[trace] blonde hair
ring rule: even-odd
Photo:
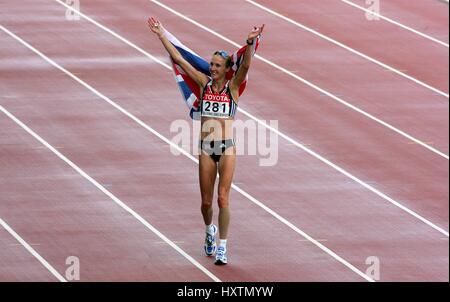
[[[225,59],[226,61],[226,65],[224,66],[228,67],[231,67],[232,65],[231,55],[230,57],[227,52],[222,50],[223,51],[215,51],[213,55],[218,55]]]

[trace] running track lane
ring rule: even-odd
[[[70,255],[80,258],[81,281],[212,281],[208,277],[122,209],[115,205],[111,200],[42,145],[1,112],[0,120],[1,131],[0,135],[2,167],[0,174],[0,190],[2,194],[0,201],[0,212],[4,220],[64,277],[67,267],[66,260]],[[78,102],[83,99],[92,100],[91,96],[67,85],[57,79],[62,75],[51,76],[45,67],[36,72],[32,66],[25,82],[35,86],[32,95],[24,96],[12,101],[17,110],[26,112],[36,129],[46,128],[52,132],[67,138],[71,136],[70,131],[47,122],[45,114],[39,113],[39,106],[29,105],[37,102],[44,104],[52,103],[61,116],[64,105],[58,104],[69,93],[74,96],[66,98]],[[33,258],[17,241],[7,240],[1,251],[1,262],[8,261],[0,270],[0,281],[58,281],[41,265],[36,265],[29,257]],[[59,151],[64,153],[69,149],[79,150],[77,144],[55,144]],[[8,89],[3,91],[21,92],[28,91],[25,85],[19,90]],[[48,93],[39,98],[42,91],[51,91],[55,93]],[[78,108],[72,108],[72,113],[76,114]],[[60,84],[61,91],[53,85]],[[71,120],[66,120],[65,124],[71,124]],[[39,82],[38,77],[47,79]],[[151,194],[148,199],[153,200]]]
[[[34,257],[9,233],[2,227],[0,225],[0,280],[5,281],[7,280],[13,282],[40,281],[47,282],[56,280],[56,278]],[[32,243],[32,247],[34,248],[40,243]],[[1,157],[4,158],[2,153]]]
[[[254,1],[316,31],[398,70],[423,82],[448,94],[448,48],[428,40],[418,35],[405,30],[393,24],[383,21],[368,21],[365,16],[365,12],[356,9],[341,1],[319,1],[307,0],[300,3],[263,1]],[[444,31],[447,27],[448,22],[444,22],[440,25]],[[293,25],[289,25],[294,30],[305,31]],[[440,3],[441,8],[448,10],[448,5]],[[436,9],[433,15],[439,15]],[[441,96],[442,101],[449,101]],[[391,71],[385,70],[385,74]],[[427,90],[425,87],[419,86],[421,88]],[[374,63],[367,61],[370,65]],[[379,70],[384,68],[378,66]],[[409,80],[402,78],[405,82]]]
[[[448,1],[444,0],[428,1],[389,0],[391,1],[383,1],[381,8],[381,15],[387,17],[405,25],[449,44],[449,32],[448,28],[449,22],[449,16]],[[349,1],[360,6],[365,6],[365,0],[351,0]]]
[[[389,195],[404,202],[414,210],[428,217],[436,217],[444,225],[448,226],[448,186],[444,185],[448,178],[448,166],[442,165],[441,160],[428,152],[423,152],[409,142],[404,142],[395,135],[384,133],[386,129],[378,129],[370,122],[360,116],[354,116],[338,105],[328,103],[317,105],[323,99],[307,90],[299,93],[289,93],[292,86],[298,83],[283,82],[286,88],[282,96],[276,88],[268,85],[246,92],[249,96],[241,107],[250,104],[251,112],[262,118],[281,120],[286,127],[281,129],[295,129],[294,135],[291,130],[286,133],[295,138],[300,131],[302,139],[297,139],[353,173],[357,170],[357,176]],[[153,53],[157,50],[164,59],[164,53],[159,45],[149,38],[143,28],[138,32],[131,30],[125,33],[133,41],[143,41],[139,45]],[[210,53],[207,45],[217,45],[217,40],[199,31],[192,38],[192,45],[198,45],[200,55]],[[107,16],[117,14],[117,7],[109,5],[104,7],[84,7],[85,12],[91,12],[103,23],[102,15]],[[259,67],[253,67],[251,78],[252,83],[276,81],[276,75],[270,74],[271,69],[258,74]],[[145,19],[146,6],[134,6],[129,5],[126,15],[133,16],[133,23],[139,23],[139,19]],[[117,22],[105,23],[121,32],[126,23],[122,17]],[[171,28],[176,32],[182,32],[187,28],[182,20],[177,30],[175,22]],[[292,100],[298,98],[300,94],[305,102],[300,109]],[[275,112],[270,99],[280,99],[280,105]],[[159,7],[155,6],[153,11],[161,15]],[[422,202],[425,200],[434,200],[433,204]],[[299,129],[298,120],[303,121]],[[422,184],[419,188],[416,183]]]
[[[424,263],[420,270],[420,274],[433,278],[448,276],[448,271],[435,272],[442,268],[442,263],[449,260],[445,258],[446,246],[441,244],[442,239],[436,240],[434,232],[423,226],[395,211],[386,211],[385,203],[380,205],[379,200],[373,200],[373,196],[367,198],[366,191],[343,180],[336,181],[340,176],[327,171],[321,172],[321,165],[303,160],[297,164],[314,175],[300,175],[303,179],[292,173],[292,160],[289,156],[295,155],[298,151],[283,147],[284,153],[279,156],[286,161],[280,164],[282,170],[277,167],[272,174],[266,174],[270,180],[274,180],[273,185],[261,188],[262,200],[274,194],[278,201],[283,200],[283,203],[271,201],[271,206],[283,207],[281,209],[299,225],[307,225],[315,233],[322,232],[333,239],[328,239],[330,246],[337,246],[348,255],[352,255],[352,261],[356,264],[363,262],[368,252],[378,253],[383,248],[382,258],[387,268],[385,274],[386,278],[404,278],[405,270],[411,269],[417,259],[422,259]],[[140,82],[142,86],[140,91],[148,92],[149,79],[141,80],[129,76],[127,83],[122,83],[123,87],[117,86],[124,74],[135,74],[137,78],[149,72],[138,72],[143,66],[134,67],[134,72],[126,70],[107,74],[114,74],[114,78],[104,78],[94,77],[94,73],[87,72],[87,68],[79,68],[78,72],[91,81],[96,82],[96,86],[116,88],[114,94],[126,96],[126,91],[133,91],[135,95],[141,95],[134,83]],[[153,123],[160,119],[170,122],[177,114],[170,113],[162,117],[155,113],[158,109],[157,104],[145,102],[135,99],[130,106],[136,106],[134,110],[144,112],[152,112],[151,119],[143,118]],[[253,169],[254,158],[242,158],[240,160],[239,169],[244,172],[243,183],[250,179],[258,179],[259,172],[266,169]],[[298,183],[286,184],[276,179],[285,171],[305,187],[298,187]],[[169,77],[167,84],[164,100],[173,99],[178,101],[178,94],[170,88],[173,83]],[[380,243],[375,244],[375,250],[368,242],[391,240],[396,243],[395,248],[391,248],[382,247]],[[330,190],[324,192],[324,188],[332,188],[334,195],[333,201],[339,200],[339,207],[330,208]],[[294,198],[304,195],[312,199],[307,202]],[[185,114],[184,109],[176,107],[173,111],[179,114]],[[365,233],[354,234],[355,229],[364,230]],[[116,62],[122,55],[115,58],[109,58],[110,62]],[[104,55],[106,51],[102,51],[97,47],[98,55]],[[109,51],[116,52],[115,47],[108,46]],[[167,133],[168,125],[160,127]],[[370,209],[366,208],[368,198],[371,205]],[[78,44],[76,40],[73,45],[66,45],[71,48]],[[87,58],[77,58],[77,62],[81,62]],[[94,49],[85,43],[85,49]],[[391,234],[392,238],[385,239],[386,234]],[[94,56],[86,51],[82,55]],[[399,256],[407,252],[408,258]],[[342,212],[352,217],[344,218]],[[418,278],[418,274],[412,276],[407,278]],[[436,262],[430,268],[429,262]],[[325,174],[329,178],[329,182],[324,178]],[[154,86],[159,84],[150,81]],[[315,211],[321,215],[313,215]],[[363,199],[365,204],[360,205]],[[356,242],[359,242],[355,251]],[[233,205],[237,202],[234,198]],[[366,217],[369,212],[370,218]],[[312,221],[314,226],[309,225]],[[367,219],[371,221],[366,224]],[[360,264],[360,268],[365,267]],[[307,214],[304,209],[308,210]],[[389,217],[385,216],[390,213]]]
[[[233,239],[230,243],[232,262],[226,269],[213,265],[211,258],[205,257],[202,250],[203,230],[199,208],[197,179],[192,172],[197,166],[183,157],[172,156],[167,145],[126,118],[119,112],[94,96],[88,91],[41,60],[28,65],[28,74],[18,79],[17,74],[2,82],[9,88],[5,90],[8,94],[22,93],[12,102],[1,102],[12,112],[97,180],[171,238],[190,254],[224,280],[231,281],[330,281],[363,281],[360,277],[305,240],[289,240],[289,231],[278,222],[234,192]],[[28,153],[16,160],[20,162],[4,172],[25,174],[33,178],[32,187],[22,179],[6,185],[3,191],[8,192],[7,202],[1,202],[2,212],[29,241],[41,239],[40,251],[52,262],[61,263],[68,253],[78,255],[82,264],[83,280],[173,280],[203,281],[197,269],[172,251],[165,243],[141,237],[153,235],[140,225],[84,180],[76,182],[72,179],[80,178],[43,147],[40,153],[48,159],[42,163]],[[10,47],[7,57],[14,56],[31,59],[35,56],[2,33],[2,44]],[[75,192],[67,192],[58,181],[58,175],[51,177],[53,164],[71,176]],[[10,122],[8,133],[15,131],[37,145],[32,138]],[[96,230],[114,229],[124,230],[119,233],[91,234]],[[105,255],[103,246],[116,251],[116,257]],[[18,148],[10,152],[11,162],[23,147],[21,143]],[[93,191],[84,202],[88,208],[81,207],[85,190]],[[38,166],[33,170],[26,170],[28,160]],[[41,204],[32,203],[38,192]],[[18,215],[27,207],[29,216]],[[102,71],[96,65],[95,72]],[[98,264],[94,259],[102,257]],[[122,77],[124,71],[117,70]],[[1,121],[9,122],[6,117]],[[85,271],[83,267],[92,268]]]

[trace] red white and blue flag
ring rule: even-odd
[[[185,73],[183,69],[171,59],[173,72],[174,72],[175,79],[179,87],[186,104],[190,111],[190,117],[193,119],[199,119],[200,117],[199,110],[200,106],[200,89],[197,83]],[[186,60],[195,68],[199,71],[210,77],[209,62],[202,58],[193,51],[183,44],[175,37],[166,30],[165,34],[167,38],[177,49],[183,57]],[[227,79],[231,79],[237,71],[242,63],[244,56],[247,47],[253,47],[252,55],[254,55],[260,43],[260,36],[258,36],[252,46],[245,45],[236,51],[231,55],[232,62],[232,66],[227,74]],[[245,80],[241,85],[239,89],[239,96],[244,92],[248,79],[248,73]]]

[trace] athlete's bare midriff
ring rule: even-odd
[[[232,118],[224,119],[226,118],[221,118],[201,117],[201,132],[200,136],[202,140],[208,140],[206,141],[217,140],[221,140],[232,139],[233,137],[232,127],[234,119]]]

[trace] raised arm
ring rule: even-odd
[[[244,54],[243,61],[235,75],[232,80],[230,87],[233,91],[238,91],[240,86],[244,81],[246,77],[251,64],[252,56],[252,47],[253,43],[255,43],[254,39],[263,32],[264,24],[260,27],[254,27],[252,31],[248,34],[247,43],[248,46]]]
[[[163,45],[167,51],[174,61],[176,63],[181,66],[182,69],[202,88],[207,84],[209,80],[207,76],[193,67],[189,62],[184,59],[176,48],[170,42],[164,34],[165,31],[160,21],[157,20],[152,17],[148,19],[148,25],[151,31],[156,34],[161,41]]]

